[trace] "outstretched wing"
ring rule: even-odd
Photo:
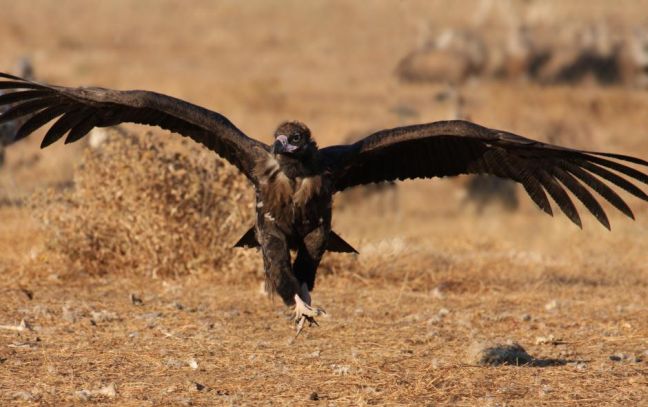
[[[236,166],[249,178],[253,180],[253,169],[255,157],[270,149],[267,145],[248,137],[226,118],[220,114],[172,97],[152,92],[136,90],[130,91],[119,91],[101,88],[72,88],[53,86],[32,82],[8,74],[0,73],[0,90],[5,89],[12,91],[0,96],[0,106],[11,105],[0,117],[0,124],[14,119],[23,118],[23,123],[16,133],[14,142],[25,137],[52,120],[58,118],[46,134],[40,147],[45,147],[55,142],[67,134],[65,144],[77,141],[95,127],[105,127],[127,122],[156,126],[187,136],[209,148]]]
[[[485,128],[469,121],[444,121],[385,130],[373,134],[351,145],[332,146],[319,150],[333,177],[336,190],[340,191],[351,186],[383,181],[450,176],[462,174],[489,174],[518,181],[538,206],[552,216],[552,209],[546,193],[553,199],[572,222],[582,227],[579,215],[566,190],[570,190],[607,229],[611,228],[605,212],[587,187],[592,189],[626,215],[634,219],[631,209],[603,180],[607,181],[644,200],[648,200],[648,196],[630,180],[648,183],[648,175],[628,166],[623,161],[648,167],[648,162],[637,158],[615,154],[581,151],[547,144],[502,131]]]

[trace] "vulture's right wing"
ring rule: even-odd
[[[121,91],[91,87],[70,88],[36,83],[8,74],[0,73],[0,89],[12,90],[0,97],[0,106],[11,105],[9,109],[0,116],[0,124],[15,119],[24,117],[24,124],[18,129],[15,140],[22,139],[52,120],[58,118],[44,137],[41,146],[45,147],[57,141],[67,133],[65,143],[73,142],[83,137],[94,127],[106,127],[128,122],[156,126],[189,137],[210,149],[233,164],[250,179],[254,180],[254,165],[256,158],[268,151],[269,146],[247,136],[222,115],[176,98],[152,92],[139,90]]]

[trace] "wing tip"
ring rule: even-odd
[[[25,79],[14,75],[9,74],[5,72],[0,72],[0,77],[3,78],[14,80],[25,81]]]
[[[611,225],[609,221],[607,219],[604,223],[601,219],[598,219],[601,224],[609,231],[611,231]]]

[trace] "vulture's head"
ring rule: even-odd
[[[272,149],[273,154],[287,156],[295,158],[307,157],[313,155],[317,150],[317,146],[315,142],[311,137],[311,132],[305,124],[297,121],[289,121],[281,124],[274,133],[275,140]]]

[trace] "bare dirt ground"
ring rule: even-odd
[[[613,232],[608,232],[583,210],[584,230],[579,230],[558,213],[553,220],[533,207],[524,196],[521,210],[508,214],[491,207],[481,216],[459,206],[458,183],[447,180],[405,183],[399,191],[399,211],[380,212],[373,201],[337,211],[333,227],[362,252],[358,257],[326,255],[313,299],[329,313],[294,342],[292,324],[279,299],[268,299],[259,289],[262,279],[259,256],[226,251],[227,263],[221,267],[196,266],[159,274],[141,267],[154,259],[144,251],[138,267],[102,267],[100,262],[71,261],[60,223],[44,222],[52,208],[31,196],[51,187],[55,196],[79,179],[84,145],[55,146],[41,153],[36,136],[8,149],[7,165],[0,171],[0,283],[0,403],[4,405],[70,405],[84,402],[121,405],[439,405],[642,405],[648,396],[648,204],[628,198],[637,219],[634,223],[608,210]],[[223,113],[247,133],[267,141],[278,122],[294,118],[308,123],[321,146],[340,141],[350,132],[447,118],[450,108],[435,98],[438,85],[401,85],[392,74],[399,58],[416,45],[421,24],[467,26],[478,2],[374,1],[368,9],[361,2],[188,2],[119,0],[110,2],[0,2],[0,66],[9,70],[21,55],[32,55],[40,80],[62,84],[151,89],[193,101]],[[564,143],[648,157],[648,92],[620,87],[540,87],[524,83],[477,82],[466,85],[467,109],[473,121],[540,139],[550,139],[556,122],[567,127]],[[555,21],[566,23],[613,18],[628,24],[641,23],[648,2],[612,2],[542,2]],[[531,366],[479,366],[475,353],[484,343],[510,341],[520,343],[537,361]],[[114,207],[97,207],[96,218],[70,208],[77,227],[109,215],[117,224],[123,219]],[[406,120],[394,113],[400,105],[415,108],[419,117]],[[231,245],[248,224],[223,236],[222,248]],[[181,258],[170,243],[161,243],[174,260]],[[82,191],[97,199],[89,181]],[[97,176],[96,196],[104,185]],[[221,219],[213,216],[215,232]],[[166,223],[156,225],[163,234]]]

